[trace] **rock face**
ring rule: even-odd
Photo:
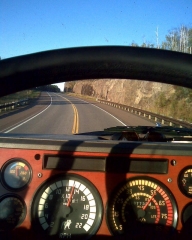
[[[65,83],[65,91],[71,90],[75,93],[80,94],[91,96],[103,99],[110,101],[128,105],[147,110],[154,111],[156,106],[156,100],[161,93],[163,92],[168,99],[172,93],[173,94],[175,90],[173,86],[171,85],[153,82],[145,81],[126,80],[110,79],[102,79],[98,80],[88,80],[72,82]]]

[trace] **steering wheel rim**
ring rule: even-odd
[[[70,48],[54,50],[36,53],[5,59],[0,61],[0,79],[1,83],[0,96],[12,93],[17,91],[57,82],[64,82],[76,80],[107,78],[114,79],[132,79],[153,81],[172,84],[192,88],[192,55],[183,53],[164,50],[144,48],[120,46],[103,46],[99,47],[88,47]]]

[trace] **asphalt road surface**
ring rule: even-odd
[[[29,105],[29,106],[18,109],[14,111],[5,113],[0,115],[0,132],[5,133],[18,133],[41,134],[70,134],[90,132],[97,131],[101,131],[105,128],[124,125],[135,126],[141,125],[154,126],[154,124],[148,120],[130,113],[114,108],[110,106],[95,102],[89,102],[64,94],[58,93],[47,93],[43,92],[37,102]]]

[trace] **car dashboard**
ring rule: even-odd
[[[23,239],[72,238],[93,239],[129,237],[135,239],[139,239],[143,236],[150,240],[149,233],[151,233],[151,238],[158,236],[176,239],[190,232],[192,209],[191,199],[192,195],[192,168],[191,164],[192,152],[191,143],[145,142],[100,140],[95,136],[78,136],[22,135],[1,134],[0,141],[0,166],[1,172],[0,195],[1,217],[1,233],[5,238]],[[150,231],[142,230],[149,224]]]
[[[192,150],[191,139],[186,138],[181,141],[165,140],[162,135],[158,134],[160,140],[150,141],[138,139],[126,141],[123,136],[122,140],[102,138],[95,135],[74,135],[70,136],[56,135],[28,135],[0,134],[0,239],[105,239],[109,238],[120,239],[191,239],[192,211]],[[0,61],[0,78],[1,82],[0,97],[19,91],[57,82],[97,79],[132,79],[154,81],[192,88],[192,55],[178,52],[134,47],[110,46],[102,47],[85,47],[53,50],[20,56]]]

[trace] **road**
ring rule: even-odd
[[[147,120],[140,117],[112,107],[110,106],[99,103],[91,103],[65,94],[57,93],[46,93],[44,92],[35,104],[11,112],[5,113],[0,116],[0,132],[7,133],[18,133],[41,134],[71,134],[88,132],[99,131],[109,127],[127,125],[133,126],[144,125],[152,126],[154,124]]]

